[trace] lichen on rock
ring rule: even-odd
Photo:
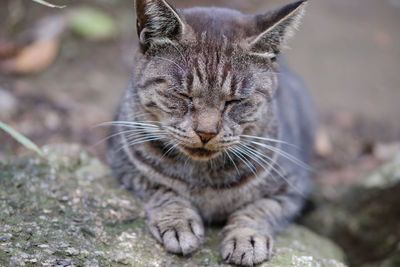
[[[207,227],[205,242],[201,249],[189,256],[178,256],[167,253],[150,235],[145,226],[143,213],[138,202],[132,194],[121,188],[111,176],[108,168],[97,159],[85,152],[77,145],[61,145],[51,148],[44,148],[45,159],[34,156],[7,159],[5,163],[0,163],[0,266],[225,266],[219,255],[219,229],[215,227]],[[294,225],[277,237],[275,256],[271,261],[261,266],[343,266],[343,254],[337,246],[303,227]]]

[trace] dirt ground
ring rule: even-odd
[[[295,71],[306,81],[314,98],[320,117],[322,133],[319,140],[319,154],[314,165],[317,181],[326,186],[327,194],[334,196],[333,188],[353,181],[399,151],[400,131],[399,109],[400,93],[400,30],[400,0],[330,0],[311,2],[303,24],[287,53],[287,59]],[[94,127],[102,122],[111,120],[120,96],[127,85],[132,64],[132,56],[136,46],[135,18],[132,1],[112,0],[89,0],[83,4],[78,1],[66,0],[52,2],[68,4],[66,9],[52,9],[24,0],[5,0],[0,3],[0,51],[6,51],[7,44],[25,45],[27,40],[22,37],[31,30],[39,19],[62,14],[82,5],[96,7],[110,15],[117,24],[117,35],[109,40],[98,42],[86,40],[68,31],[62,33],[61,45],[54,62],[47,68],[39,73],[23,74],[0,74],[0,120],[9,124],[39,145],[66,142],[75,142],[83,144],[99,157],[104,158],[104,144],[93,146],[106,135],[106,129]],[[284,0],[247,0],[194,1],[170,0],[178,7],[201,5],[227,6],[251,13],[259,12],[291,1]],[[15,153],[26,153],[24,149],[4,133],[0,132],[0,158]]]

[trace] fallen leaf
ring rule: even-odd
[[[15,56],[17,49],[16,45],[10,40],[3,38],[0,37],[0,59],[9,58],[13,56]]]
[[[60,46],[60,42],[58,38],[51,39],[39,40],[25,47],[13,58],[0,62],[0,71],[7,73],[23,74],[34,73],[39,72],[46,68],[53,62],[57,55]]]
[[[42,18],[25,32],[25,38],[29,40],[28,44],[20,45],[19,44],[18,49],[14,49],[14,54],[10,55],[0,62],[0,72],[19,74],[25,74],[39,72],[48,67],[53,62],[57,55],[60,47],[60,42],[61,36],[66,27],[66,20],[65,15],[56,14],[58,15],[52,15]],[[1,47],[1,41],[0,43],[0,49]]]

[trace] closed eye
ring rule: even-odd
[[[231,101],[226,101],[225,104],[225,106],[227,106],[235,104],[241,102],[241,100],[229,100]]]
[[[179,93],[180,96],[188,100],[189,100],[189,108],[190,110],[194,110],[195,106],[194,108],[193,98],[188,95],[184,93]]]
[[[192,99],[193,98],[188,95],[184,93],[179,93],[180,96],[187,99],[192,100]]]

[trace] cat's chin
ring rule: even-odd
[[[181,149],[181,151],[185,154],[189,156],[193,159],[203,161],[207,161],[216,157],[221,153],[220,151],[210,150],[202,148],[192,148],[184,146],[182,146]]]

